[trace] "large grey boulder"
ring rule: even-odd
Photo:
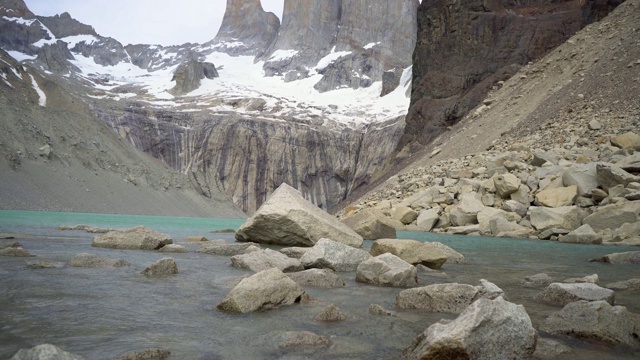
[[[216,67],[213,63],[206,62],[202,62],[195,60],[191,60],[182,64],[176,68],[174,75],[171,81],[175,81],[177,83],[170,92],[175,95],[180,95],[188,93],[199,88],[201,84],[201,80],[205,78],[212,79],[219,77]]]
[[[626,187],[629,183],[638,181],[638,177],[631,174],[624,170],[618,166],[612,164],[606,163],[598,163],[596,167],[597,177],[598,184],[604,189],[608,191],[609,189],[618,185],[622,185]]]
[[[640,251],[632,251],[630,252],[614,253],[606,255],[601,258],[593,259],[590,261],[595,261],[608,263],[613,264],[640,264]]]
[[[320,239],[313,247],[300,258],[300,261],[305,268],[327,268],[338,272],[347,271],[354,271],[360,263],[373,257],[364,250],[354,248],[350,246],[328,239]]]
[[[600,207],[597,209],[590,215],[584,218],[584,224],[590,225],[594,231],[599,232],[606,229],[616,229],[627,223],[633,223],[639,221],[640,205],[640,201],[633,201],[631,202],[625,202],[617,204],[613,204]]]
[[[465,284],[449,283],[445,284],[437,284],[403,290],[396,296],[396,303],[398,307],[408,309],[416,309],[425,310],[431,312],[456,313],[461,313],[466,307],[470,305],[478,293],[478,289],[473,286]]]
[[[394,220],[400,221],[402,223],[406,225],[411,224],[418,217],[418,213],[411,208],[406,206],[398,206],[393,212],[391,216]]]
[[[69,261],[69,266],[73,267],[88,268],[102,268],[115,267],[115,268],[132,266],[129,262],[121,259],[112,259],[99,256],[100,255],[86,253],[82,253],[77,255]]]
[[[149,276],[162,276],[173,275],[178,273],[178,268],[176,263],[173,258],[163,258],[150,265],[146,269],[142,271],[142,274]]]
[[[509,221],[518,221],[522,218],[514,212],[509,212],[499,209],[491,207],[485,207],[477,213],[477,219],[480,226],[480,229],[483,234],[490,234],[491,232],[490,222],[493,218],[500,217],[505,219]]]
[[[491,234],[497,237],[508,238],[528,238],[532,231],[531,229],[525,227],[501,217],[495,217],[490,220],[490,230]]]
[[[506,298],[504,291],[499,287],[495,284],[485,279],[480,279],[480,284],[476,286],[477,292],[476,299],[482,298],[486,298],[492,300],[501,297]]]
[[[356,270],[356,281],[360,282],[386,286],[401,287],[408,287],[417,286],[417,271],[416,267],[403,260],[397,256],[389,253],[386,253],[367,260],[359,264]]]
[[[640,323],[636,314],[630,313],[624,306],[613,306],[605,301],[579,301],[567,304],[562,310],[551,315],[540,325],[540,330],[552,334],[567,335],[579,338],[596,339],[612,344],[623,344],[636,349],[640,348]]]
[[[236,313],[244,313],[253,312],[265,308],[271,308],[283,305],[289,305],[300,301],[304,291],[299,285],[277,268],[271,268],[271,269],[260,272],[242,280],[227,295],[217,307],[219,310]]]
[[[233,267],[251,270],[251,271],[258,272],[275,267],[284,272],[292,272],[305,270],[304,268],[299,260],[290,257],[280,252],[269,249],[265,249],[245,254],[232,256],[231,261]]]
[[[101,235],[94,237],[92,243],[93,247],[121,249],[138,250],[157,250],[168,244],[172,244],[173,242],[170,236],[148,228],[143,226],[139,226],[129,229],[113,230]]]
[[[634,154],[627,156],[623,159],[617,162],[616,161],[616,166],[618,166],[624,170],[628,172],[632,172],[636,173],[640,172],[640,152],[635,152]]]
[[[344,287],[345,283],[344,279],[333,271],[328,269],[308,269],[303,271],[295,272],[287,274],[290,278],[302,287],[332,288],[337,287]]]
[[[572,283],[568,284],[562,283],[553,283],[548,286],[540,293],[535,296],[534,299],[557,305],[565,305],[569,303],[582,300],[591,301],[597,301],[604,300],[613,305],[615,296],[614,291],[604,288],[592,283]]]
[[[373,240],[383,238],[396,238],[396,230],[390,223],[384,214],[380,210],[366,209],[354,215],[342,219],[342,222],[361,236],[366,240]]]
[[[256,243],[247,242],[249,243],[235,243],[231,244],[213,243],[206,243],[201,246],[196,252],[213,255],[232,256],[250,253],[253,252],[260,251],[259,245]]]
[[[330,238],[338,242],[355,247],[360,247],[363,241],[362,237],[332,216],[306,200],[300,192],[285,183],[283,183],[259,209],[236,232],[236,239],[241,242],[247,242],[251,241],[259,243],[289,246],[312,246],[322,238]]]
[[[537,333],[533,327],[530,319],[523,306],[505,301],[501,296],[494,300],[486,299],[480,299],[469,306],[454,320],[447,324],[437,323],[432,325],[414,341],[412,345],[403,352],[401,359],[439,360],[444,359],[473,359],[484,360],[507,359],[531,359],[536,347]]]
[[[450,247],[439,242],[426,242],[424,243],[427,248],[432,248],[437,250],[444,254],[447,258],[447,263],[452,264],[461,264],[465,263],[465,259],[464,255]]]
[[[557,228],[569,230],[573,230],[582,225],[582,215],[579,208],[576,206],[569,206],[565,207],[552,208],[542,207],[531,207],[530,218],[530,222],[537,230],[542,231],[553,228]]]
[[[602,243],[602,237],[595,232],[589,224],[585,224],[572,231],[566,235],[559,237],[558,241],[568,243],[591,244],[598,244]]]
[[[419,214],[416,220],[416,224],[420,231],[424,231],[427,232],[432,230],[438,221],[440,216],[440,207],[435,207],[437,208],[433,208],[426,210],[422,210]]]
[[[479,194],[475,193],[466,193],[461,196],[460,202],[451,209],[450,216],[451,223],[455,226],[465,226],[478,223],[477,214],[485,207]]]
[[[640,136],[636,133],[632,132],[628,132],[621,135],[619,135],[610,139],[611,144],[622,149],[627,149],[640,150]]]
[[[421,264],[434,269],[439,269],[447,260],[447,256],[439,249],[427,243],[423,243],[415,240],[397,239],[381,239],[374,241],[370,251],[371,256],[377,256],[386,253],[392,254],[413,265]]]
[[[33,347],[29,349],[22,349],[17,352],[10,360],[83,360],[84,358],[80,356],[67,352],[53,345],[49,344],[42,344]]]
[[[570,186],[574,185],[577,187],[579,196],[580,195],[590,194],[592,190],[598,187],[596,168],[596,163],[589,163],[591,164],[577,165],[568,169],[563,173],[562,178],[564,186]]]

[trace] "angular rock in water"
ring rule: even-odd
[[[373,257],[364,250],[354,248],[350,246],[328,239],[320,239],[313,247],[299,259],[305,268],[327,268],[338,272],[347,271],[354,271],[360,263]]]
[[[552,228],[559,228],[569,230],[573,230],[582,225],[582,216],[577,206],[568,206],[566,207],[551,208],[543,207],[532,207],[530,217],[531,224],[540,231],[543,231]]]
[[[300,286],[305,287],[331,288],[336,287],[344,287],[345,285],[344,279],[331,270],[327,269],[310,269],[302,271],[289,273],[287,275]]]
[[[545,273],[541,273],[539,274],[533,275],[525,278],[522,282],[522,286],[528,288],[538,288],[545,287],[552,283],[553,283],[553,279],[549,275]]]
[[[308,251],[312,248],[304,247],[286,247],[288,248],[284,248],[280,249],[280,252],[292,258],[299,259]]]
[[[214,244],[206,243],[202,247],[196,251],[199,253],[203,253],[211,255],[232,256],[251,253],[260,250],[258,243],[243,243],[225,244],[212,243]]]
[[[522,305],[515,305],[499,297],[495,300],[481,299],[468,306],[459,317],[447,324],[436,323],[432,325],[414,341],[412,345],[403,352],[401,359],[530,359],[535,350],[537,337],[537,332],[533,327],[529,317]]]
[[[49,260],[42,260],[40,261],[34,262],[30,262],[27,264],[27,268],[30,269],[44,269],[63,268],[65,267],[65,263],[60,262],[56,262]]]
[[[367,209],[359,212],[355,215],[344,218],[342,222],[361,236],[366,240],[374,240],[382,238],[396,238],[396,230],[390,223],[384,214],[378,210],[371,210]]]
[[[236,231],[236,239],[241,242],[253,241],[259,243],[289,246],[312,246],[322,238],[330,238],[338,242],[355,247],[360,247],[363,241],[362,237],[332,216],[303,198],[299,192],[284,182],[259,209]]]
[[[339,307],[334,304],[330,304],[323,309],[315,318],[316,321],[334,322],[347,320],[347,315],[342,312]]]
[[[129,262],[121,259],[111,259],[99,256],[95,254],[83,253],[77,255],[69,261],[69,266],[75,267],[88,268],[100,268],[115,267],[115,268],[132,266]]]
[[[572,348],[569,347],[557,341],[549,339],[543,338],[538,338],[537,340],[536,349],[533,355],[533,359],[554,359],[564,354],[569,354],[573,352]]]
[[[634,223],[639,221],[640,207],[640,201],[632,201],[619,204],[614,204],[603,206],[597,209],[590,215],[584,218],[584,224],[590,225],[595,232],[600,232],[606,229],[615,229],[619,228],[626,223]]]
[[[253,312],[262,309],[288,305],[299,302],[305,291],[290,278],[277,268],[273,268],[253,275],[240,281],[240,283],[234,287],[217,307],[219,310],[234,313],[244,313]]]
[[[233,256],[231,259],[232,266],[253,271],[258,272],[272,268],[277,268],[284,272],[292,272],[305,270],[303,266],[299,260],[291,258],[277,251],[269,249],[265,249],[245,254]]]
[[[3,249],[0,249],[0,256],[17,257],[31,257],[35,256],[30,253],[30,252],[26,250],[21,247],[7,247]]]
[[[391,311],[386,309],[382,306],[378,304],[371,304],[369,307],[369,313],[373,315],[392,316],[395,314]]]
[[[402,287],[408,287],[417,286],[417,271],[415,267],[397,256],[389,253],[386,253],[367,260],[359,264],[356,270],[356,281],[361,282],[387,286]]]
[[[138,226],[130,229],[114,230],[98,236],[94,237],[92,243],[93,247],[121,249],[138,250],[157,250],[168,244],[172,244],[173,242],[170,236],[142,226]]]
[[[287,349],[297,347],[322,347],[331,345],[331,341],[329,337],[319,335],[309,331],[273,331],[257,338],[259,342],[269,344],[274,347],[282,349]]]
[[[453,283],[437,284],[404,290],[399,293],[396,298],[396,303],[398,307],[408,309],[419,309],[431,312],[456,313],[460,313],[471,304],[478,293],[476,288],[470,285]]]
[[[403,260],[413,265],[421,264],[434,269],[439,269],[447,261],[448,257],[436,246],[427,243],[423,243],[415,240],[395,239],[379,239],[374,242],[369,253],[373,256],[377,256],[385,253],[389,253],[399,257]]]
[[[152,348],[148,349],[142,351],[130,353],[125,355],[114,358],[113,360],[169,360],[171,355],[171,351],[167,349]]]
[[[17,352],[10,360],[84,360],[84,358],[80,356],[67,352],[53,345],[49,344],[43,344],[35,346],[29,349],[22,349]]]
[[[640,251],[632,251],[630,252],[614,253],[606,255],[601,258],[592,259],[589,261],[596,262],[603,262],[613,264],[640,264]]]
[[[590,225],[585,224],[565,235],[558,238],[559,242],[571,243],[588,244],[598,244],[602,243],[602,237],[596,233]]]
[[[503,290],[495,284],[485,279],[480,279],[480,285],[476,286],[478,292],[475,299],[481,298],[485,298],[493,300],[499,297],[506,298]]]
[[[185,247],[181,245],[173,244],[169,244],[159,249],[160,252],[169,253],[188,253],[188,249]]]
[[[536,295],[534,299],[557,305],[565,305],[569,303],[582,300],[591,301],[597,301],[604,300],[613,305],[615,296],[612,290],[606,289],[592,283],[574,283],[570,284],[556,283],[552,283],[542,292]]]
[[[209,241],[206,237],[202,236],[192,236],[184,239],[185,242],[207,242]]]
[[[612,344],[623,344],[636,349],[640,349],[640,323],[636,314],[630,313],[624,306],[613,306],[605,301],[578,301],[567,304],[562,310],[551,315],[540,325],[540,330],[553,334],[561,334],[581,338],[600,340]]]
[[[640,278],[634,278],[628,280],[616,282],[605,285],[606,289],[617,290],[640,290]]]
[[[176,263],[174,259],[170,258],[163,258],[152,264],[144,270],[143,269],[142,274],[150,276],[163,276],[177,274],[178,272],[178,268]]]
[[[563,282],[566,283],[588,283],[597,284],[599,280],[599,276],[597,274],[593,274],[580,278],[569,278],[564,280]]]

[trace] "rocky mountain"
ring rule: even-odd
[[[413,85],[406,130],[398,148],[414,143],[416,149],[430,142],[447,128],[457,122],[484,99],[491,88],[499,82],[508,79],[524,65],[541,57],[562,43],[586,25],[603,17],[621,1],[602,2],[565,0],[552,2],[535,0],[522,2],[502,1],[487,2],[473,1],[451,3],[441,0],[424,0],[418,10],[418,40],[414,54]]]
[[[34,16],[22,2],[2,0],[0,7],[11,14],[0,18],[0,27],[12,29],[0,34],[0,47],[22,63],[63,88],[91,109],[92,113],[130,143],[192,179],[202,194],[213,197],[220,190],[245,212],[252,212],[284,181],[302,190],[306,197],[326,209],[331,208],[354,190],[366,185],[396,145],[404,127],[410,72],[409,48],[413,46],[416,2],[390,1],[383,7],[372,7],[367,16],[359,20],[357,12],[367,10],[362,5],[335,3],[331,21],[324,17],[330,8],[327,2],[287,2],[282,28],[274,14],[264,13],[259,1],[228,1],[224,20],[218,35],[209,43],[168,46],[135,44],[123,45],[114,39],[100,36],[89,26],[78,23],[67,14],[46,18]],[[323,75],[314,70],[294,79],[284,73],[269,73],[267,65],[285,51],[295,51],[294,47],[309,47],[309,58],[302,63],[309,67],[328,71]],[[386,31],[367,22],[387,11],[393,31]],[[348,86],[341,79],[347,72],[359,80]],[[334,84],[320,92],[316,88],[330,77]],[[339,34],[340,26],[351,29],[352,35]],[[332,27],[325,33],[317,31],[316,25]],[[20,33],[28,34],[27,40],[15,41]],[[368,27],[360,33],[354,30],[359,24]],[[381,81],[386,70],[388,81]]]

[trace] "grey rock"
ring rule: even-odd
[[[80,70],[69,61],[75,59],[68,48],[68,44],[60,39],[54,43],[42,46],[35,61],[39,65],[43,67],[44,69],[57,74],[68,74],[72,71],[78,71]]]
[[[584,218],[584,224],[590,225],[595,232],[600,232],[606,229],[615,229],[619,228],[626,223],[634,223],[638,221],[640,212],[640,202],[623,202],[625,203],[613,204],[599,207],[590,215]]]
[[[362,237],[332,216],[312,204],[302,197],[301,193],[284,182],[259,209],[256,213],[241,226],[236,233],[236,240],[243,242],[253,241],[258,243],[273,244],[288,246],[312,246],[322,238],[330,238],[335,241],[356,247],[362,246]]]
[[[374,241],[370,251],[371,256],[378,256],[385,253],[390,253],[413,265],[421,264],[434,269],[439,269],[448,259],[447,255],[438,246],[430,243],[423,243],[415,240],[397,239],[381,239]]]
[[[507,200],[501,205],[502,210],[515,213],[521,217],[522,217],[526,216],[528,208],[528,206],[519,202],[512,200]]]
[[[440,212],[438,208],[433,208],[426,210],[422,210],[417,217],[416,224],[421,231],[427,232],[432,230],[436,224],[439,219]]]
[[[640,290],[640,278],[635,278],[633,279],[632,279],[621,281],[616,282],[605,285],[605,288],[613,290]]]
[[[636,150],[640,150],[640,135],[633,132],[628,132],[621,135],[611,138],[610,141],[612,145],[625,150],[630,149]]]
[[[497,194],[504,199],[508,198],[512,194],[518,191],[521,183],[519,179],[513,174],[507,173],[508,174],[498,175],[493,177],[493,179]]]
[[[591,275],[586,276],[579,278],[569,278],[564,280],[563,282],[566,283],[588,283],[597,284],[599,281],[599,277],[596,273]]]
[[[269,249],[262,250],[240,255],[236,255],[230,258],[233,267],[251,270],[251,271],[258,272],[275,267],[284,272],[292,272],[304,270],[304,268],[299,260],[290,257],[280,252]]]
[[[167,349],[154,348],[150,348],[142,351],[130,353],[123,356],[119,356],[111,360],[169,360],[171,357],[171,351]]]
[[[302,287],[333,288],[338,287],[344,287],[345,283],[344,279],[333,271],[328,269],[310,269],[302,271],[289,273],[287,275],[298,284]]]
[[[177,67],[171,80],[176,82],[176,86],[169,91],[175,95],[183,95],[199,88],[201,84],[201,80],[206,78],[209,79],[213,79],[219,77],[219,75],[214,64],[207,62],[200,62],[196,60],[192,60]]]
[[[495,298],[501,297],[506,300],[505,294],[503,290],[495,284],[485,279],[481,279],[480,284],[475,287],[479,291],[476,295],[476,299],[482,298],[486,298],[492,300],[497,299]]]
[[[553,279],[549,275],[545,273],[542,273],[534,275],[525,278],[521,283],[523,287],[530,288],[540,288],[545,287],[553,283]]]
[[[273,347],[281,349],[288,349],[301,347],[308,348],[312,348],[325,347],[331,345],[331,339],[326,336],[322,336],[309,331],[276,331],[272,332],[269,332],[258,338],[259,342],[265,344],[269,344]]]
[[[29,349],[22,349],[17,352],[10,360],[83,360],[84,358],[80,356],[67,352],[53,345],[49,344],[43,344],[35,346]]]
[[[446,284],[437,284],[404,290],[399,293],[396,298],[396,305],[401,308],[425,310],[431,312],[456,313],[461,313],[468,306],[472,303],[478,292],[476,288],[470,285],[451,283]]]
[[[300,261],[305,268],[327,268],[338,272],[349,271],[354,271],[360,263],[372,257],[370,254],[363,250],[354,248],[344,244],[328,239],[320,239],[311,249],[300,258]]]
[[[594,119],[589,122],[588,127],[591,130],[597,130],[601,129],[602,125],[596,120]]]
[[[615,163],[615,165],[628,172],[636,173],[640,172],[640,152],[636,152],[633,154],[625,157],[619,161]]]
[[[42,260],[40,261],[34,262],[30,262],[27,264],[27,268],[30,269],[52,269],[57,268],[55,269],[63,268],[65,267],[65,263],[61,262],[57,262],[49,260]]]
[[[286,247],[288,248],[284,248],[280,249],[280,253],[281,252],[289,257],[296,259],[300,259],[303,255],[311,249],[312,248],[306,247]]]
[[[563,236],[560,236],[558,240],[560,242],[570,243],[589,244],[598,244],[602,243],[602,237],[595,232],[589,224],[585,224]]]
[[[571,167],[564,171],[562,178],[564,186],[570,186],[574,185],[577,186],[579,195],[589,194],[594,189],[598,186],[596,167],[596,163],[589,163],[591,164],[578,165]]]
[[[507,302],[499,296],[496,300],[480,299],[469,306],[454,320],[446,324],[437,323],[432,325],[414,341],[412,345],[403,352],[401,359],[530,359],[536,348],[537,332],[533,327],[530,319],[523,306]]]
[[[595,284],[589,283],[578,283],[572,284],[552,283],[542,292],[536,295],[534,299],[557,305],[565,305],[569,303],[581,300],[592,301],[597,301],[604,300],[611,304],[614,302],[614,292],[611,290],[603,288]]]
[[[396,238],[396,230],[390,223],[384,214],[378,210],[363,210],[352,216],[347,217],[341,220],[345,224],[361,236],[362,236],[364,240],[374,240],[382,238]]]
[[[221,243],[206,243],[201,246],[196,252],[213,255],[232,256],[250,253],[260,250],[259,245],[256,243],[247,242],[249,243],[235,243],[231,244]]]
[[[371,304],[369,308],[369,313],[373,315],[389,316],[393,316],[394,312],[391,311],[386,309],[382,306],[377,304]]]
[[[156,250],[168,244],[172,244],[173,242],[170,236],[142,226],[132,228],[128,229],[116,230],[94,237],[92,243],[93,247],[121,249]]]
[[[554,359],[566,354],[570,354],[574,351],[569,347],[557,341],[549,339],[543,338],[538,338],[535,351],[533,355],[533,359],[547,360]]]
[[[162,276],[173,275],[178,273],[178,268],[176,263],[173,258],[164,258],[159,260],[152,264],[144,270],[143,269],[142,274],[149,276]]]
[[[304,293],[302,288],[281,271],[276,268],[272,268],[253,275],[240,281],[240,283],[234,287],[217,307],[219,310],[234,313],[245,313],[257,311],[264,308],[271,308],[283,305],[289,305],[299,301]]]
[[[574,337],[600,340],[612,344],[623,344],[635,348],[640,348],[640,327],[636,315],[631,313],[624,306],[613,306],[605,301],[578,301],[567,304],[562,310],[551,315],[541,324],[540,329],[550,334],[567,335]]]
[[[478,222],[477,215],[485,207],[481,200],[480,194],[472,193],[462,194],[462,196],[459,203],[453,207],[450,213],[450,219],[453,226],[465,226],[479,223]]]
[[[591,261],[603,262],[613,264],[640,264],[640,251],[632,251],[630,252],[614,253],[606,255],[602,258],[592,259]]]
[[[612,164],[602,163],[598,163],[596,167],[598,185],[599,184],[603,189],[608,190],[613,187],[620,184],[626,187],[629,183],[633,182],[638,181],[638,177],[631,174],[624,170],[618,166]]]
[[[542,231],[538,234],[538,238],[542,240],[548,240],[559,235],[565,235],[571,232],[570,231],[570,230],[558,228],[549,228],[549,229]]]
[[[417,286],[417,271],[415,267],[397,256],[389,253],[384,253],[360,263],[356,270],[356,281],[360,282],[386,286],[401,287],[410,287]]]
[[[531,229],[525,227],[513,222],[511,222],[501,217],[495,217],[490,220],[490,233],[497,237],[510,238],[528,238],[531,233]]]
[[[15,257],[31,257],[35,256],[30,253],[30,252],[26,250],[21,247],[7,247],[3,249],[0,249],[0,256]]]
[[[578,195],[578,189],[576,185],[572,185],[567,187],[552,188],[550,189],[548,188],[537,193],[535,197],[536,203],[537,205],[542,206],[552,207],[554,208],[566,206],[570,206],[574,205],[575,200]]]
[[[69,266],[73,267],[92,268],[98,268],[115,267],[115,268],[132,266],[129,262],[121,259],[111,259],[99,256],[95,254],[83,253],[77,255],[69,261]]]
[[[334,304],[330,304],[323,309],[315,318],[316,321],[329,322],[334,322],[343,321],[347,319],[348,317],[339,307]]]
[[[395,220],[399,221],[406,225],[412,223],[417,218],[418,214],[412,208],[404,206],[400,206],[396,208],[392,214],[392,218]]]
[[[531,207],[530,218],[531,224],[540,231],[542,231],[553,228],[559,228],[569,230],[577,229],[582,223],[582,215],[578,207],[574,206],[569,206],[565,207],[552,208],[540,207]]]
[[[168,244],[170,245],[166,245],[159,249],[159,252],[168,253],[187,253],[189,252],[187,248],[181,245],[173,244]]]

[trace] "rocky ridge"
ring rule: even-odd
[[[355,212],[370,207],[381,209],[391,218],[397,207],[407,206],[416,213],[428,211],[436,212],[435,231],[464,234],[534,238],[640,245],[638,234],[638,169],[633,165],[637,160],[640,109],[636,96],[640,91],[638,71],[640,64],[640,47],[637,38],[640,9],[638,1],[627,1],[602,21],[588,26],[540,61],[528,64],[512,78],[494,88],[487,99],[459,124],[438,137],[412,169],[392,178],[348,209]],[[396,222],[399,229],[429,230],[411,223],[407,226]]]

